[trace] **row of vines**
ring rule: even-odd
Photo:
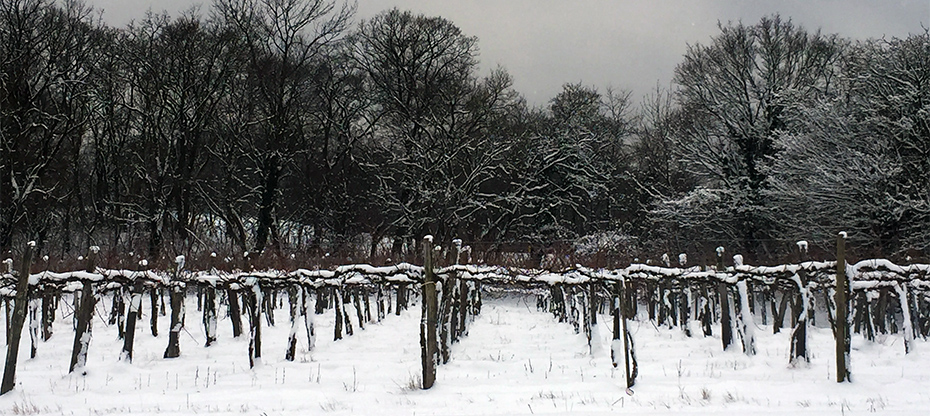
[[[775,266],[745,266],[738,254],[728,266],[723,249],[718,247],[715,265],[688,266],[686,255],[680,255],[677,268],[665,257],[662,265],[634,264],[622,269],[594,269],[578,266],[557,271],[459,264],[462,248],[458,240],[445,259],[446,265],[438,265],[441,251],[428,239],[424,245],[424,267],[406,263],[384,266],[357,264],[340,266],[331,270],[255,271],[186,271],[183,257],[177,257],[174,270],[149,270],[143,260],[137,270],[113,270],[94,267],[96,249],[89,250],[84,271],[23,273],[30,269],[31,249],[26,250],[21,268],[14,268],[11,259],[0,279],[0,291],[6,311],[7,358],[1,392],[12,390],[22,330],[27,319],[33,357],[41,341],[50,339],[55,312],[65,301],[74,310],[74,341],[69,370],[78,371],[84,368],[91,339],[93,317],[99,303],[109,300],[109,323],[118,326],[123,343],[120,359],[131,361],[138,322],[147,301],[152,335],[157,336],[159,315],[170,309],[170,330],[164,358],[180,357],[178,336],[187,324],[184,297],[195,295],[208,347],[216,340],[218,311],[228,317],[234,338],[248,333],[250,366],[261,360],[262,325],[276,325],[275,312],[287,302],[289,337],[285,359],[294,360],[298,336],[303,333],[311,350],[317,336],[313,315],[326,315],[328,309],[335,320],[333,338],[337,340],[363,326],[409,308],[412,299],[420,298],[423,388],[434,384],[436,367],[451,360],[450,345],[466,334],[468,325],[481,309],[483,287],[505,288],[536,294],[536,306],[585,334],[590,346],[595,338],[598,316],[608,314],[612,317],[612,364],[625,369],[627,388],[634,384],[638,371],[628,319],[648,319],[657,325],[681,329],[687,335],[719,336],[724,350],[738,345],[746,354],[755,355],[755,332],[760,322],[775,331],[791,330],[790,366],[809,362],[807,330],[818,318],[827,320],[837,339],[838,381],[849,381],[849,329],[872,341],[881,333],[902,333],[906,352],[912,351],[914,338],[930,336],[930,264],[899,265],[878,258],[847,265],[840,249],[837,261],[806,261],[804,244],[799,244],[799,262]]]

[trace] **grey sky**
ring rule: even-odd
[[[767,14],[779,13],[810,30],[819,28],[823,31],[857,39],[873,37],[902,37],[923,31],[922,26],[930,27],[930,0],[678,0],[561,0],[358,0],[358,19],[364,19],[393,6],[430,15],[440,15],[452,21],[467,34],[479,37],[482,67],[485,71],[498,65],[505,67],[514,78],[516,89],[523,93],[531,104],[543,105],[560,90],[563,83],[578,82],[603,88],[607,86],[632,90],[636,99],[654,89],[656,85],[669,86],[673,71],[689,44],[705,43],[717,33],[717,21],[741,21],[752,24]],[[89,4],[104,11],[104,19],[114,25],[122,25],[142,16],[148,8],[173,14],[196,4],[202,4],[205,11],[209,9],[210,0],[87,0]]]

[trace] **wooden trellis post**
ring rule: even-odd
[[[15,303],[7,339],[7,353],[4,372],[2,382],[0,386],[0,395],[5,394],[13,389],[15,380],[15,375],[22,330],[25,321],[26,309],[26,302],[28,298],[28,284],[33,252],[35,245],[35,241],[30,241],[24,252],[23,258],[23,262],[19,277],[17,281]]]
[[[720,313],[721,337],[723,348],[726,351],[733,342],[729,298],[729,291],[725,282],[718,279],[717,286],[718,294],[720,298]],[[724,250],[723,246],[716,249],[717,263],[716,273],[724,273],[726,269],[723,258]]]
[[[636,362],[632,336],[627,327],[627,320],[633,318],[633,305],[635,305],[635,300],[633,288],[631,281],[626,281],[624,290],[621,293],[620,305],[621,321],[621,330],[623,335],[626,384],[628,389],[632,387],[638,374],[637,362]]]
[[[216,300],[216,287],[212,284],[207,284],[202,289],[203,298],[202,303],[202,315],[205,333],[205,347],[211,346],[216,340],[217,323]]]
[[[299,302],[301,287],[294,285],[287,287],[289,306],[289,317],[290,329],[285,356],[286,361],[294,361],[296,352],[297,338],[297,329],[300,306]]]
[[[136,321],[141,313],[142,301],[143,287],[144,281],[142,276],[136,276],[133,280],[133,287],[131,291],[130,303],[128,315],[126,320],[126,324],[123,347],[120,358],[124,358],[131,362],[133,354],[134,340]],[[141,273],[145,272],[143,267]]]
[[[793,310],[793,314],[797,316],[797,321],[791,336],[790,361],[790,365],[797,365],[800,360],[809,363],[810,359],[807,346],[807,328],[809,317],[812,313],[809,309],[809,286],[806,271],[800,267],[797,273],[798,294],[799,300],[797,307],[798,311]],[[807,241],[799,241],[797,245],[799,250],[799,264],[806,260],[807,252]]]
[[[836,361],[837,381],[838,383],[851,381],[849,365],[850,343],[848,310],[849,288],[848,278],[846,274],[845,247],[846,232],[840,232],[837,237],[837,267],[835,295],[836,311],[835,333],[836,351]]]
[[[257,278],[249,277],[246,286],[251,290],[246,295],[246,300],[250,323],[249,361],[251,369],[257,365],[261,364],[262,349],[261,348],[261,331],[262,329],[261,322],[263,294]]]
[[[180,331],[183,327],[184,297],[186,291],[185,284],[180,281],[180,275],[184,265],[184,257],[179,255],[176,259],[176,267],[173,281],[170,282],[171,284],[169,295],[169,299],[171,311],[169,337],[169,341],[164,354],[164,358],[176,358],[180,356],[179,339]]]
[[[424,280],[422,294],[423,300],[422,305],[420,334],[423,389],[428,389],[432,387],[435,381],[437,360],[437,303],[436,278],[433,268],[432,254],[433,250],[433,241],[432,236],[426,236],[423,243],[424,251]]]
[[[77,314],[77,327],[76,327],[69,372],[73,372],[77,369],[82,368],[85,364],[91,336],[92,328],[92,321],[96,300],[93,287],[93,281],[84,278],[81,294],[80,309],[74,312]],[[86,273],[93,273],[95,270],[95,265],[96,255],[99,248],[95,246],[88,251]]]

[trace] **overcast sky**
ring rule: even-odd
[[[904,37],[930,26],[930,0],[678,0],[401,0],[358,0],[358,19],[364,19],[393,6],[430,15],[439,15],[451,20],[467,34],[479,37],[480,57],[484,72],[500,64],[514,76],[515,87],[534,105],[543,105],[559,91],[564,83],[581,82],[601,88],[608,86],[632,90],[636,99],[655,89],[656,85],[668,87],[675,67],[681,60],[688,44],[705,43],[718,32],[717,22],[740,21],[751,25],[765,15],[779,13],[810,30],[818,30],[857,39],[876,37]],[[104,19],[114,25],[122,25],[142,17],[147,9],[175,13],[200,3],[204,12],[209,9],[210,0],[87,0],[94,8],[103,9]]]

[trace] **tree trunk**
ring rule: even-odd
[[[276,156],[272,156],[268,160],[263,173],[263,179],[260,191],[260,201],[255,251],[260,253],[265,249],[274,221],[274,214],[277,198],[280,170],[278,164],[278,160]],[[272,241],[273,245],[276,245],[276,241]]]
[[[7,353],[2,383],[0,386],[0,396],[12,390],[15,384],[15,375],[22,329],[25,320],[26,310],[26,302],[28,298],[28,288],[29,276],[31,268],[33,247],[35,243],[31,242],[25,249],[22,265],[16,287],[16,300],[8,334],[7,343]]]

